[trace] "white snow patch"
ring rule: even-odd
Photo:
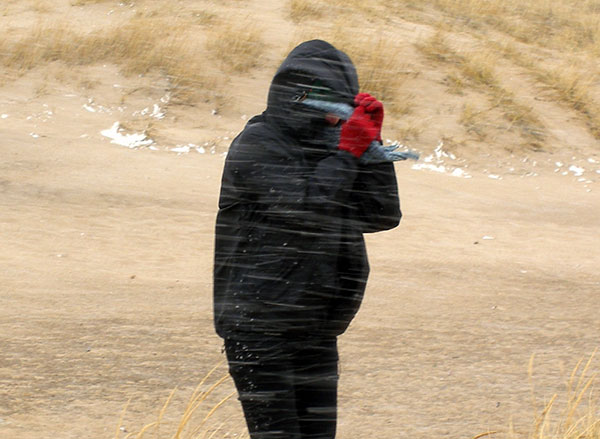
[[[444,141],[440,141],[434,150],[433,154],[428,155],[422,159],[422,163],[419,163],[412,165],[411,169],[416,170],[429,170],[434,172],[445,173],[453,177],[466,178],[473,178],[468,173],[459,167],[451,166],[446,166],[446,162],[448,159],[452,160],[456,160],[457,158],[454,154],[445,152],[443,149]]]
[[[93,98],[89,98],[87,103],[82,106],[84,109],[88,111],[93,113],[100,112],[107,113],[111,113],[110,109],[101,105],[99,105],[95,103]]]
[[[160,102],[164,104],[167,104],[170,100],[170,93],[167,93],[166,95],[160,98]]]
[[[154,104],[152,108],[147,107],[140,111],[136,111],[131,115],[136,116],[147,116],[158,119],[162,119],[165,117],[165,113],[163,112],[158,104]]]
[[[413,164],[411,168],[415,170],[421,170],[425,169],[430,170],[436,172],[444,173],[447,171],[446,170],[445,166],[438,166],[430,164]]]
[[[10,116],[7,114],[2,114],[1,116],[0,114],[0,118],[2,119],[6,119]]]
[[[588,162],[593,164],[598,163],[595,159],[591,158],[590,159],[589,157]]]
[[[190,147],[186,145],[182,145],[184,146],[179,146],[172,148],[170,148],[170,151],[178,153],[189,153],[190,151]]]
[[[502,178],[501,176],[494,174],[489,174],[488,177],[492,179],[501,180]]]
[[[188,153],[192,150],[194,150],[199,153],[204,155],[205,151],[204,147],[191,143],[190,143],[186,145],[176,145],[176,147],[168,149],[170,150],[170,151],[179,153],[180,154],[184,153]]]
[[[153,140],[147,138],[146,134],[142,133],[124,134],[121,133],[120,123],[118,121],[113,124],[111,128],[101,131],[102,135],[111,139],[111,143],[127,147],[132,149],[138,147],[143,146],[147,146],[153,144]]]
[[[450,175],[454,177],[471,178],[471,176],[462,169],[460,168],[455,168]]]
[[[434,152],[437,158],[440,159],[443,157],[447,157],[453,160],[457,159],[455,155],[451,153],[448,153],[442,149],[444,144],[443,141],[440,141]]]
[[[569,167],[569,171],[573,172],[576,177],[582,176],[585,170],[583,168],[575,166],[576,165],[572,165]]]
[[[33,132],[29,133],[30,136],[37,139],[37,138],[41,137],[39,135]]]
[[[495,238],[496,237],[485,235],[487,236],[483,236],[482,239],[485,240],[494,240]]]
[[[165,117],[165,113],[161,111],[161,108],[156,104],[154,104],[152,114],[149,116],[158,119],[162,119]]]

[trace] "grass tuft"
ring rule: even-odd
[[[496,72],[496,68],[499,58],[495,51],[489,50],[479,50],[475,52],[467,52],[459,53],[449,46],[442,32],[437,32],[428,39],[416,44],[417,49],[428,58],[437,62],[449,64],[453,70],[444,80],[451,93],[461,94],[467,84],[473,88],[478,89],[486,94],[490,103],[490,108],[486,110],[475,111],[469,103],[465,103],[459,121],[469,132],[477,134],[480,141],[486,138],[482,115],[492,109],[498,109],[509,125],[503,129],[511,130],[514,126],[519,128],[521,135],[527,139],[527,144],[537,150],[541,147],[540,142],[544,137],[545,129],[530,107],[517,102],[514,94],[502,86]]]
[[[213,380],[212,376],[221,365],[221,362],[211,370],[204,377],[193,392],[178,421],[168,422],[167,417],[167,412],[177,390],[172,391],[160,410],[156,420],[145,425],[138,431],[128,433],[123,439],[142,439],[149,437],[156,439],[167,438],[172,439],[195,438],[203,438],[212,437],[223,428],[223,424],[216,427],[208,426],[213,416],[236,392],[232,392],[215,402],[210,402],[210,398],[215,392],[229,377],[228,373],[218,378]],[[131,398],[125,406],[121,414],[116,430],[115,439],[119,439],[124,416],[131,402]],[[165,430],[165,426],[171,431],[167,433],[160,430],[162,426]]]
[[[70,4],[73,6],[84,6],[90,4],[97,4],[101,3],[114,2],[114,0],[71,0]],[[130,4],[132,0],[122,0],[118,3],[129,4]]]
[[[381,34],[373,34],[357,39],[354,34],[348,31],[343,24],[338,23],[329,39],[336,47],[347,53],[357,68],[361,92],[367,92],[377,97],[386,105],[386,109],[397,116],[405,115],[411,112],[412,102],[410,96],[404,88],[404,84],[409,77],[414,75],[414,71],[408,69],[404,62],[400,46],[393,39]]]
[[[209,29],[207,38],[206,47],[214,59],[221,63],[222,70],[227,71],[232,71],[236,73],[245,73],[254,67],[258,66],[265,49],[265,43],[262,36],[262,31],[253,20],[244,20],[240,21],[233,21],[213,26]]]
[[[423,3],[428,3],[469,28],[477,30],[486,27],[505,33],[523,42],[564,50],[566,48],[572,49],[597,50],[600,39],[600,13],[597,0],[536,0],[525,2],[514,0],[499,1],[495,0],[430,0]]]
[[[65,23],[39,25],[34,27],[29,34],[11,43],[5,39],[0,42],[0,64],[23,72],[58,60],[69,65],[88,65],[104,62],[114,63],[120,66],[125,75],[144,74],[155,71],[167,76],[171,81],[174,97],[190,101],[197,98],[209,100],[219,94],[218,89],[226,83],[218,71],[205,62],[205,49],[191,38],[186,27],[170,26],[166,21],[156,18],[134,18],[124,25],[100,32],[80,33],[74,31]],[[257,52],[253,51],[253,55],[239,59],[235,69],[245,71],[251,66],[250,57],[255,61]],[[234,45],[233,52],[240,53],[249,41],[245,38],[253,34],[245,33],[239,36],[240,44]],[[236,38],[230,37],[228,41],[233,44]]]
[[[533,439],[600,439],[600,423],[599,398],[592,393],[597,379],[597,373],[590,373],[596,352],[594,352],[585,363],[581,359],[575,367],[566,386],[566,391],[561,399],[558,394],[554,394],[547,403],[543,405],[541,412],[537,414],[529,438]],[[530,381],[532,382],[533,356],[529,368]]]
[[[289,5],[289,18],[296,23],[304,23],[306,20],[323,18],[326,14],[327,10],[324,4],[311,0],[290,0]]]

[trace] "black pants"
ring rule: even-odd
[[[313,340],[294,341],[266,337],[259,340],[225,340],[225,347],[231,375],[236,385],[250,434],[251,439],[334,439],[336,430],[337,410],[338,355],[336,338]]]

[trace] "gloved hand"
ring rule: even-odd
[[[363,105],[367,105],[367,112],[372,113],[372,118],[375,122],[378,128],[378,132],[377,137],[374,139],[382,144],[381,132],[384,116],[384,109],[383,104],[374,97],[367,93],[360,93],[355,96],[354,102],[355,106]]]
[[[338,145],[338,149],[347,151],[359,158],[369,146],[372,141],[380,137],[381,127],[383,120],[383,104],[370,95],[362,92],[355,97],[355,109],[351,116],[342,126],[340,137],[340,141]]]

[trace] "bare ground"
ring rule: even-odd
[[[221,360],[220,340],[213,334],[211,318],[211,272],[214,219],[223,160],[222,153],[190,154],[123,148],[98,135],[111,124],[82,126],[56,104],[53,119],[45,123],[42,137],[32,138],[25,116],[39,103],[8,108],[3,124],[1,188],[0,317],[0,436],[8,438],[51,438],[112,437],[123,404],[133,398],[124,425],[131,430],[153,420],[171,390],[177,386],[183,399],[206,372]],[[512,417],[518,430],[526,430],[534,418],[526,365],[535,353],[535,394],[540,399],[560,390],[577,359],[588,356],[598,345],[600,318],[597,310],[600,254],[597,231],[600,202],[598,187],[549,171],[536,176],[503,175],[501,181],[476,172],[471,180],[411,169],[406,162],[396,166],[405,218],[398,229],[368,237],[372,273],[364,305],[348,333],[341,338],[340,438],[368,437],[374,430],[379,438],[416,437],[466,437],[490,429],[505,430]],[[239,409],[233,400],[222,410],[236,418],[239,426]],[[220,392],[232,390],[229,381]],[[80,139],[79,130],[91,133]]]

